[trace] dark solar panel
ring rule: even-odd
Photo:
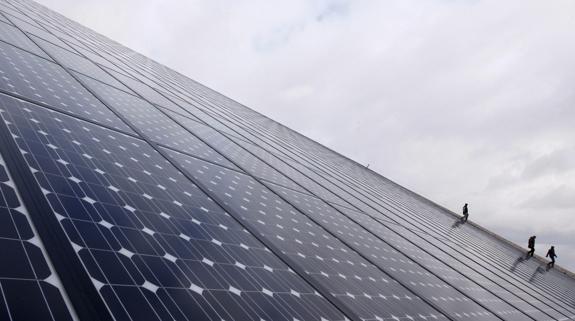
[[[58,321],[73,320],[71,311],[64,299],[62,285],[47,258],[42,242],[38,237],[25,207],[18,195],[14,183],[6,169],[4,161],[0,154],[0,320],[49,320]]]
[[[144,141],[36,106],[2,96],[2,117],[10,129],[38,183],[42,187],[53,211],[58,218],[62,229],[72,243],[87,272],[112,313],[117,319],[146,320],[205,320],[242,318],[253,320],[344,320],[343,316],[229,215],[174,168]]]
[[[454,214],[294,131],[162,65],[29,0],[0,1],[0,299],[0,321],[58,320],[89,321],[117,320],[302,321],[348,320],[359,321],[463,320],[575,320],[575,279],[557,269],[546,270],[539,259],[523,260],[523,250],[472,224],[457,224]]]
[[[281,250],[283,254],[293,259],[309,275],[319,282],[326,285],[333,296],[338,297],[343,301],[363,319],[369,319],[420,316],[445,318],[441,314],[362,257],[290,205],[282,200],[270,190],[249,176],[174,152],[167,151],[169,155],[218,196],[227,205],[236,210],[243,220],[256,227],[259,232]]]

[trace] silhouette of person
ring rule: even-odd
[[[530,236],[528,240],[528,248],[531,249],[527,252],[527,256],[529,257],[533,257],[535,250],[535,242],[536,236]]]
[[[468,209],[468,205],[466,202],[465,205],[463,207],[463,213],[462,222],[467,222],[469,214]]]
[[[546,257],[548,257],[552,260],[546,265],[550,268],[554,267],[555,259],[557,256],[555,253],[555,251],[554,246],[551,246],[551,247],[548,251],[546,255]]]

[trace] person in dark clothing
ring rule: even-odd
[[[529,257],[533,257],[535,250],[535,242],[536,236],[531,236],[528,240],[528,248],[531,249],[527,252],[527,256]]]
[[[465,205],[463,207],[463,216],[461,220],[463,221],[461,222],[467,222],[469,214],[468,209],[468,205],[466,202]]]
[[[550,268],[554,267],[555,259],[557,256],[555,253],[555,251],[554,246],[551,246],[551,247],[548,251],[546,255],[546,257],[548,257],[552,260],[546,265]]]

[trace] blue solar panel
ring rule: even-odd
[[[44,191],[53,213],[58,218],[63,231],[72,243],[78,256],[113,316],[118,319],[139,320],[200,320],[233,319],[242,315],[251,320],[344,320],[342,314],[298,276],[211,199],[190,182],[144,141],[30,104],[2,96],[2,117],[10,129],[38,183]]]
[[[8,173],[3,159],[0,154],[0,313],[0,320],[73,320],[71,310],[63,296],[64,292],[59,278],[55,273],[44,250],[42,241],[38,238],[27,211],[18,195],[14,182]]]

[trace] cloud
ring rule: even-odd
[[[521,177],[525,179],[534,179],[545,175],[562,174],[575,170],[575,148],[564,149],[554,150],[546,154],[539,157],[529,164],[525,168],[521,174]]]
[[[50,7],[233,98],[361,163],[447,207],[458,210],[464,202],[470,202],[472,219],[504,235],[530,235],[534,230],[563,237],[575,233],[575,223],[570,223],[575,206],[569,197],[575,190],[574,160],[575,156],[575,92],[572,88],[575,81],[575,21],[572,16],[575,1],[561,0],[551,3],[532,0],[436,1],[401,0],[381,1],[298,0],[281,2],[257,0],[248,2],[152,0],[102,1],[40,0]],[[575,258],[565,264],[575,270]],[[564,246],[575,247],[573,237]]]
[[[527,200],[521,204],[521,207],[531,209],[541,209],[545,210],[550,209],[563,209],[570,210],[575,208],[575,186],[570,186],[562,185],[558,187],[548,191],[546,193]]]

